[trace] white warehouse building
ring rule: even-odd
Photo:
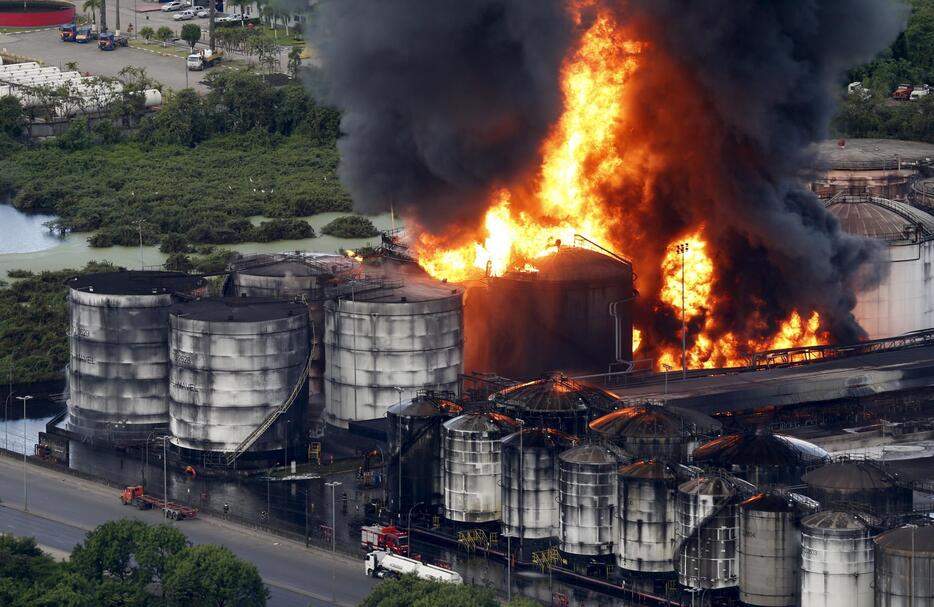
[[[909,204],[868,195],[838,195],[827,202],[827,207],[839,220],[844,231],[881,241],[885,244],[882,262],[883,278],[877,286],[858,293],[854,315],[871,339],[895,336],[914,331],[934,328],[934,273],[931,266],[934,261],[934,216]]]

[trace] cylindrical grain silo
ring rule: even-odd
[[[804,475],[802,479],[807,486],[807,495],[820,503],[825,510],[836,503],[857,504],[877,516],[911,512],[913,500],[912,489],[898,486],[896,479],[883,470],[881,462],[854,460],[842,460],[827,464]]]
[[[443,441],[444,483],[444,515],[446,519],[460,523],[481,523],[499,520],[501,516],[501,443],[503,437],[519,429],[519,424],[507,416],[492,412],[464,414],[444,423]]]
[[[80,434],[121,439],[144,439],[154,431],[166,431],[169,422],[168,383],[169,361],[169,308],[179,300],[203,289],[205,280],[175,272],[126,271],[92,274],[68,280],[70,314],[68,384],[68,428]]]
[[[443,505],[444,495],[443,489],[442,436],[444,422],[461,413],[462,407],[453,402],[444,394],[426,391],[417,394],[415,398],[390,406],[387,412],[389,431],[389,445],[390,457],[386,470],[387,506],[391,512],[404,514],[420,503],[427,512],[434,512]]]
[[[525,428],[504,438],[502,442],[501,460],[502,464],[502,536],[533,540],[557,537],[559,533],[558,484],[558,458],[561,453],[573,447],[578,442],[575,437],[551,428]]]
[[[617,562],[620,568],[641,573],[665,573],[674,571],[674,555],[677,544],[676,522],[677,478],[674,470],[663,462],[652,460],[640,460],[619,469],[619,522],[620,540],[617,549]]]
[[[347,428],[352,421],[382,418],[390,405],[412,397],[421,389],[457,392],[463,367],[463,289],[409,272],[396,278],[383,278],[383,282],[359,285],[360,291],[348,291],[325,303],[325,386],[327,423],[340,428]]]
[[[800,484],[802,475],[810,468],[830,460],[829,455],[825,450],[811,443],[789,436],[764,432],[750,432],[719,437],[700,446],[693,452],[693,460],[697,465],[720,467],[763,489],[772,486]]]
[[[874,607],[873,581],[874,575],[874,548],[870,526],[858,515],[840,511],[826,510],[808,516],[801,520],[802,533],[801,556],[801,585],[800,606],[805,607]]]
[[[288,411],[257,439],[249,451],[264,452],[284,449],[289,440],[288,431],[294,438],[302,435],[308,393],[304,390],[309,350],[307,309],[304,304],[236,298],[193,301],[174,306],[171,311],[171,329],[169,339],[171,349],[170,402],[172,441],[181,448],[202,451],[233,451],[280,406],[290,401]]]
[[[730,481],[720,476],[699,476],[681,484],[678,489],[677,535],[679,544],[676,556],[676,567],[681,585],[697,590],[712,590],[736,586],[738,582],[737,563],[737,545],[738,527],[735,489]]]
[[[359,265],[356,261],[345,256],[322,254],[306,254],[297,253],[282,255],[259,254],[241,257],[234,261],[228,294],[239,297],[270,298],[284,300],[300,300],[308,306],[311,356],[308,387],[309,395],[309,422],[313,433],[317,434],[323,431],[325,402],[324,387],[325,360],[324,337],[325,328],[324,307],[327,287],[332,284],[336,277],[352,274]]]
[[[739,577],[740,599],[744,604],[760,606],[792,606],[797,604],[800,587],[799,568],[801,533],[797,525],[798,509],[792,501],[778,494],[760,493],[742,502],[739,507]]]
[[[614,394],[600,388],[571,379],[560,373],[516,385],[492,394],[489,399],[498,411],[524,421],[527,427],[553,428],[575,436],[585,437],[590,419],[614,409],[618,399]]]
[[[559,528],[560,550],[569,555],[583,557],[612,556],[618,539],[618,479],[617,472],[622,455],[615,449],[598,445],[584,445],[564,452],[559,457]]]
[[[623,407],[591,422],[590,429],[604,439],[618,446],[628,453],[640,459],[653,459],[671,463],[686,462],[699,437],[711,437],[719,434],[721,423],[706,415],[681,408],[652,403],[644,403]]]
[[[884,532],[875,538],[875,607],[917,607],[934,605],[934,527],[927,525],[920,526],[911,524]]]
[[[468,294],[467,322],[470,335],[484,336],[468,344],[468,369],[493,369],[501,375],[519,380],[528,380],[559,369],[573,371],[592,370],[604,372],[614,360],[632,360],[632,303],[635,296],[631,261],[581,242],[582,246],[560,245],[554,253],[535,260],[535,270],[510,272],[498,277],[491,277],[483,287],[472,287]]]

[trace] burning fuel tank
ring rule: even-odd
[[[872,528],[869,523],[857,514],[842,511],[826,510],[807,516],[802,520],[801,571],[801,589],[800,606],[805,607],[854,607],[858,605],[874,606],[873,578],[875,566]]]
[[[68,429],[87,436],[106,435],[117,439],[142,440],[153,430],[167,430],[169,422],[168,384],[169,364],[169,307],[204,290],[205,279],[174,272],[139,271],[97,273],[68,280],[70,314],[68,382]]]
[[[451,395],[422,390],[411,400],[393,405],[387,410],[390,458],[386,469],[388,501],[387,506],[393,513],[405,513],[418,504],[423,504],[426,511],[435,512],[444,502],[442,451],[444,422],[461,413],[462,407],[451,400]]]
[[[800,509],[787,497],[772,493],[759,493],[739,504],[739,577],[740,599],[746,605],[781,607],[797,605],[800,587],[799,570],[801,535],[798,523]]]
[[[466,354],[468,369],[492,370],[500,375],[520,380],[532,379],[556,369],[605,372],[610,362],[632,359],[632,301],[634,297],[632,264],[629,260],[583,242],[592,248],[581,246],[560,246],[556,252],[536,261],[536,271],[509,272],[503,276],[489,278],[485,286],[471,288],[467,296],[466,332],[471,336]]]
[[[677,544],[676,523],[677,477],[672,467],[660,461],[642,460],[622,467],[619,471],[619,526],[620,536],[617,548],[617,563],[622,569],[644,573],[662,573],[674,571],[674,555]]]
[[[465,523],[481,523],[499,520],[501,516],[502,498],[500,483],[501,477],[501,445],[503,437],[519,429],[519,424],[510,417],[494,412],[465,413],[443,424],[444,500],[444,516],[451,521]]]
[[[693,459],[698,465],[720,467],[761,488],[779,485],[796,485],[800,483],[802,475],[812,467],[829,461],[829,455],[825,450],[811,443],[790,436],[760,432],[750,432],[719,437],[698,447],[693,454]]]
[[[724,477],[711,475],[697,477],[683,483],[678,487],[677,535],[676,566],[680,585],[696,590],[712,590],[733,587],[738,584],[737,540],[738,532],[737,507],[737,493],[732,483]]]
[[[642,459],[653,459],[671,463],[686,462],[699,439],[716,436],[720,431],[721,423],[706,415],[681,408],[653,403],[646,403],[624,407],[590,422],[590,430],[636,457]]]
[[[596,445],[585,445],[563,452],[559,457],[559,528],[560,550],[569,555],[590,557],[614,555],[615,544],[618,540],[618,480],[617,471],[623,455],[614,448]]]
[[[447,392],[457,392],[463,367],[464,329],[463,288],[430,279],[417,268],[406,269],[399,266],[374,269],[374,276],[346,282],[339,292],[325,302],[325,387],[327,424],[346,429],[352,421],[382,418],[389,406],[426,388]]]
[[[899,486],[895,478],[883,470],[881,462],[853,460],[842,460],[827,464],[804,475],[802,479],[807,486],[807,494],[825,507],[838,503],[856,504],[877,516],[885,516],[910,512],[913,504],[913,494],[911,489]]]
[[[503,439],[501,452],[502,470],[502,536],[533,540],[557,537],[559,532],[558,485],[558,455],[577,445],[577,438],[552,428],[525,428]]]
[[[607,391],[569,378],[561,374],[550,376],[512,386],[491,395],[489,399],[497,410],[514,418],[523,420],[527,427],[553,428],[575,436],[586,436],[588,423],[594,417],[614,409],[618,399],[615,395]]]
[[[907,525],[884,532],[875,538],[875,607],[912,607],[916,605],[934,605],[934,527],[927,525]]]
[[[306,373],[309,358],[308,315],[305,304],[247,298],[202,299],[176,305],[171,309],[169,339],[171,364],[169,387],[172,442],[185,449],[201,451],[233,451],[278,408],[288,406],[286,412],[258,437],[250,448],[251,453],[277,451],[302,438],[307,406]]]

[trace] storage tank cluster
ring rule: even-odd
[[[702,445],[693,452],[693,459],[696,465],[722,468],[762,489],[772,486],[792,486],[800,484],[802,476],[811,468],[829,461],[829,454],[823,449],[809,442],[786,435],[756,431],[744,433],[724,435]]]

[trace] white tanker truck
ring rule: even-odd
[[[462,576],[454,571],[423,563],[417,560],[406,557],[386,551],[379,550],[367,553],[365,561],[365,571],[368,576],[377,578],[396,577],[408,574],[413,574],[421,579],[450,583],[458,585],[463,584]]]

